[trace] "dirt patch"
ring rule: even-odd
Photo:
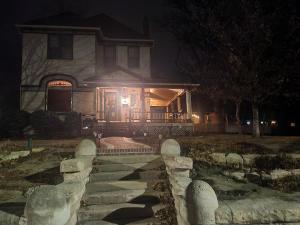
[[[64,159],[73,157],[73,153],[60,153],[54,152],[50,150],[46,150],[39,153],[33,153],[26,157],[20,158],[18,159],[0,163],[0,189],[7,190],[15,190],[20,191],[24,193],[31,187],[44,184],[57,184],[62,182],[62,177],[59,172],[59,168],[60,162]]]

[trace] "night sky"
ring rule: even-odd
[[[19,84],[21,71],[21,36],[16,29],[15,24],[22,23],[30,20],[52,15],[65,11],[72,11],[84,15],[95,15],[100,13],[104,13],[115,18],[121,22],[128,25],[138,31],[142,31],[142,21],[145,15],[149,18],[152,38],[155,40],[155,46],[152,52],[152,72],[153,76],[164,77],[173,76],[178,73],[175,64],[175,59],[178,48],[178,45],[175,40],[171,35],[164,31],[161,24],[163,12],[163,0],[142,1],[140,0],[64,0],[28,0],[24,1],[10,0],[5,3],[1,2],[0,21],[1,30],[0,41],[0,62],[1,90],[0,95],[9,97],[12,101],[7,101],[13,106],[18,107]]]

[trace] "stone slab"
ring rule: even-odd
[[[60,167],[60,171],[65,173],[68,172],[79,172],[84,170],[90,167],[92,167],[92,161],[90,158],[86,157],[79,157],[79,158],[64,160],[61,162]]]

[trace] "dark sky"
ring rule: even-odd
[[[1,2],[0,21],[1,30],[0,41],[0,70],[1,82],[0,86],[2,90],[17,96],[19,87],[21,60],[21,50],[20,46],[21,42],[20,35],[14,25],[15,24],[38,18],[55,14],[64,11],[73,11],[85,15],[94,15],[100,13],[104,13],[113,17],[137,30],[141,30],[143,17],[146,16],[150,19],[151,33],[155,41],[155,46],[152,52],[152,63],[153,69],[152,71],[154,76],[173,76],[178,72],[174,62],[178,47],[176,42],[171,35],[164,31],[161,25],[161,21],[164,9],[163,6],[163,0],[11,0],[9,1]]]

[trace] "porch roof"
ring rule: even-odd
[[[119,81],[104,79],[102,80],[100,79],[96,81],[85,81],[83,82],[85,86],[94,87],[141,87],[150,88],[154,87],[163,88],[195,88],[200,86],[200,84],[184,83],[180,83],[164,81],[156,79],[147,80],[143,81]]]
[[[94,87],[144,87],[153,88],[157,87],[164,88],[192,88],[199,87],[199,84],[192,83],[173,80],[167,79],[160,79],[156,78],[154,79],[150,77],[145,77],[132,71],[126,69],[119,66],[114,66],[116,67],[106,70],[102,71],[102,72],[95,76],[86,79],[82,82],[85,86]]]

